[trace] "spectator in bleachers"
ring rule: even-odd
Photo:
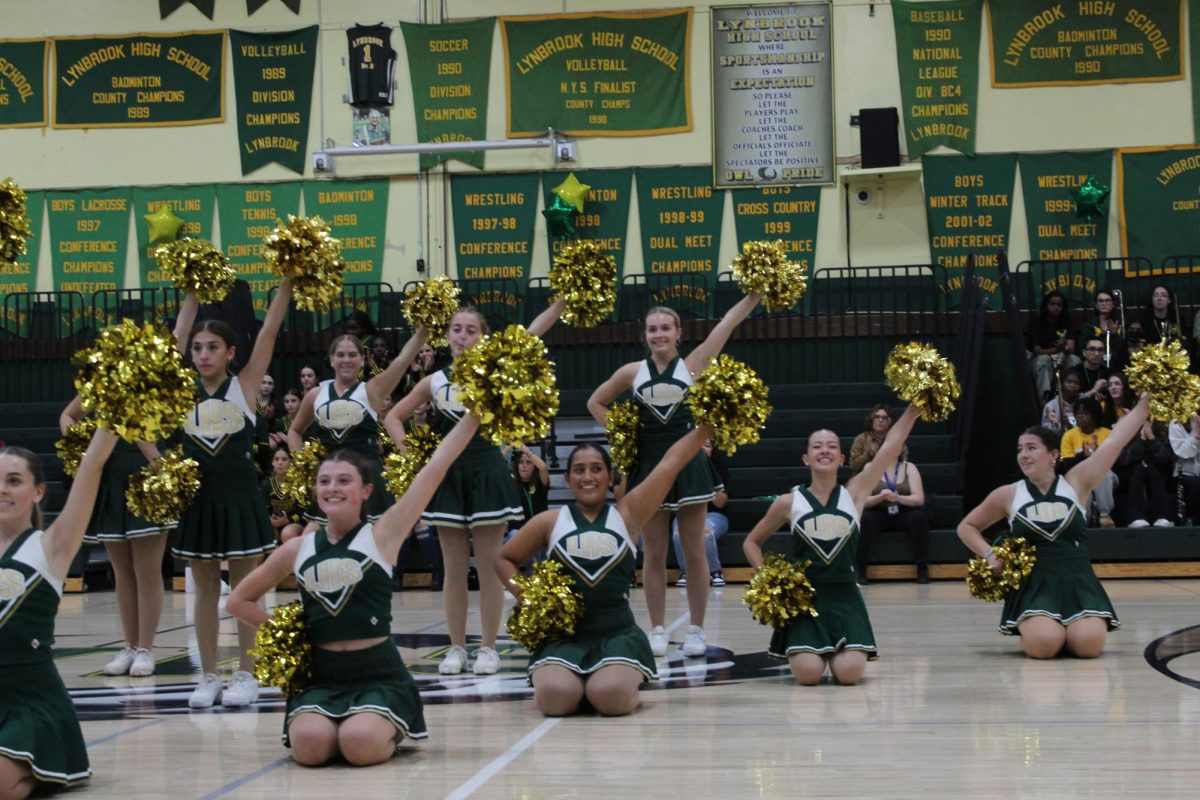
[[[1116,295],[1112,292],[1102,289],[1095,294],[1091,313],[1083,329],[1084,335],[1099,337],[1105,346],[1104,365],[1112,370],[1124,364],[1125,353],[1123,331],[1120,321],[1120,315],[1117,308]]]
[[[1147,345],[1173,339],[1178,341],[1186,347],[1187,343],[1182,334],[1179,312],[1173,292],[1166,285],[1159,284],[1153,287],[1149,300],[1141,315],[1141,323]]]
[[[521,525],[533,518],[537,514],[548,509],[548,497],[550,481],[549,468],[544,460],[523,444],[514,449],[512,467],[513,477],[522,496],[522,501],[525,515],[523,521],[510,523],[510,527],[519,529]]]
[[[1077,370],[1070,370],[1062,374],[1059,394],[1054,396],[1044,404],[1041,425],[1060,434],[1066,429],[1076,425],[1075,409],[1081,393],[1083,378],[1082,374]]]
[[[276,444],[282,441],[286,441],[286,436],[291,427],[303,397],[301,390],[294,388],[289,388],[283,393],[282,400],[284,413],[277,417],[277,429],[272,435],[272,442]]]
[[[436,354],[434,347],[427,343],[421,349],[401,380],[400,389],[401,396],[407,395],[426,375],[433,371]]]
[[[309,364],[305,364],[300,368],[299,377],[301,391],[305,394],[318,385],[318,375],[315,367]]]
[[[1168,439],[1167,427],[1161,423],[1146,421],[1138,434],[1124,449],[1115,467],[1119,483],[1128,487],[1128,527],[1141,528],[1150,526],[1152,519],[1154,527],[1173,527],[1171,499],[1167,487],[1174,459]]]
[[[1185,524],[1191,524],[1200,519],[1200,415],[1193,414],[1191,421],[1186,427],[1178,422],[1172,421],[1169,426],[1168,435],[1171,448],[1176,458],[1176,478],[1180,481],[1184,499],[1184,510]]]
[[[1075,355],[1076,333],[1072,326],[1066,297],[1060,291],[1051,291],[1043,297],[1038,315],[1032,321],[1028,336],[1028,348],[1030,352],[1031,366],[1038,395],[1043,401],[1049,399],[1055,372],[1067,369],[1079,363],[1079,358]]]
[[[1103,411],[1102,425],[1111,429],[1118,419],[1134,407],[1135,403],[1132,392],[1128,389],[1125,374],[1119,371],[1115,371],[1108,377],[1108,392],[1098,398],[1101,402]]]
[[[880,532],[893,530],[905,533],[912,539],[917,570],[917,583],[924,584],[929,583],[929,520],[925,510],[925,494],[919,469],[902,457],[885,467],[881,478],[864,504],[861,520],[861,538],[858,551],[858,581],[862,586],[869,583],[867,572],[870,549]]]
[[[342,321],[342,329],[344,334],[353,336],[366,348],[371,338],[377,334],[377,327],[366,313],[360,310],[354,310]]]
[[[1086,335],[1082,349],[1083,361],[1078,367],[1083,377],[1081,396],[1100,398],[1108,392],[1108,380],[1111,370],[1104,364],[1105,350],[1105,344],[1103,338],[1090,335]]]
[[[283,489],[284,478],[291,463],[290,451],[285,441],[273,446],[271,461],[272,471],[259,486],[267,506],[270,523],[276,534],[278,541],[285,542],[299,535],[303,529],[302,510],[296,500]]]
[[[386,370],[392,359],[393,353],[389,340],[383,333],[377,333],[369,339],[365,355],[366,362],[365,371],[368,378],[374,377]]]
[[[1076,425],[1062,434],[1060,450],[1060,470],[1064,474],[1093,454],[1111,433],[1110,429],[1100,425],[1102,410],[1098,401],[1093,398],[1081,398],[1075,406]],[[1116,475],[1110,468],[1095,487],[1092,493],[1098,511],[1100,527],[1107,528],[1115,527],[1112,512],[1115,505],[1114,492],[1118,482]]]
[[[852,442],[849,459],[852,475],[858,474],[874,457],[895,420],[889,407],[884,404],[878,404],[864,417],[864,429]],[[908,455],[906,444],[901,457],[905,461]]]
[[[709,574],[709,585],[718,588],[726,585],[718,550],[717,543],[729,530],[729,521],[722,511],[728,500],[729,483],[728,472],[724,467],[719,454],[714,451],[711,440],[706,440],[703,449],[713,470],[717,488],[713,497],[709,502],[705,517],[704,545]],[[675,583],[676,587],[686,587],[688,579],[685,568],[685,560],[679,534],[678,521],[672,519],[672,541],[676,561],[680,568],[680,573]]]

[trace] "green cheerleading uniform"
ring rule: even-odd
[[[530,679],[537,669],[552,664],[564,667],[580,675],[588,675],[607,665],[622,664],[637,669],[648,680],[657,680],[655,661],[645,634],[636,623],[628,598],[636,566],[636,550],[619,511],[608,505],[590,522],[573,503],[560,508],[550,537],[548,557],[562,564],[583,598],[584,613],[572,637],[544,643],[531,654],[528,672]]]
[[[1012,537],[1023,537],[1035,548],[1036,560],[1032,571],[1021,588],[1005,598],[999,632],[1009,635],[1019,635],[1018,625],[1026,619],[1035,616],[1046,616],[1065,625],[1086,617],[1098,617],[1106,620],[1109,631],[1120,627],[1113,606],[1092,568],[1086,543],[1086,523],[1084,511],[1072,487],[1064,477],[1058,476],[1047,494],[1043,494],[1027,479],[1017,482],[1008,518]]]
[[[379,440],[380,428],[377,411],[371,406],[366,385],[360,380],[344,394],[338,395],[335,380],[325,380],[320,383],[313,409],[315,421],[311,431],[315,429],[316,439],[324,446],[327,454],[343,448],[367,458],[373,491],[367,501],[368,520],[375,521],[395,502],[382,475],[383,466]],[[315,502],[305,511],[305,518],[325,525],[327,521]]]
[[[694,427],[694,419],[684,400],[693,381],[685,362],[677,355],[660,374],[652,358],[647,359],[640,365],[633,383],[633,396],[639,407],[639,428],[637,461],[628,477],[626,492],[646,479],[671,446]],[[721,488],[705,454],[699,452],[679,473],[660,508],[667,511],[676,511],[682,506],[708,503]]]
[[[355,713],[372,712],[387,718],[396,728],[396,743],[405,737],[423,740],[427,735],[419,691],[390,638],[392,589],[392,567],[379,552],[370,523],[363,523],[334,543],[329,542],[324,528],[304,535],[294,566],[312,647],[312,680],[306,689],[288,700],[284,724],[283,743],[290,747],[287,729],[297,714],[316,713],[340,722]],[[359,650],[340,652],[322,648],[322,644],[351,639],[372,638],[387,635],[387,641]]]
[[[129,510],[125,498],[130,478],[150,463],[135,444],[118,439],[112,455],[104,465],[96,500],[84,540],[89,543],[126,541],[131,539],[165,533],[175,526],[176,522],[162,524],[149,521]]]
[[[422,515],[422,522],[428,525],[461,528],[502,524],[512,520],[524,520],[522,501],[513,476],[500,449],[476,433],[453,464]],[[443,437],[467,412],[459,399],[459,389],[450,379],[449,368],[431,374],[431,411],[429,423],[434,431]]]
[[[811,653],[828,656],[844,651],[863,651],[871,661],[878,657],[877,650],[867,610],[856,581],[855,566],[860,534],[858,514],[850,494],[841,486],[835,486],[827,503],[823,504],[805,487],[793,487],[790,516],[793,547],[791,557],[794,562],[812,561],[805,574],[814,587],[813,606],[820,616],[802,615],[788,627],[774,629],[767,655],[776,658],[786,658],[796,653]]]
[[[201,484],[195,498],[181,516],[177,544],[171,549],[176,558],[205,560],[253,557],[275,548],[275,539],[258,486],[258,478],[252,455],[255,427],[255,418],[235,377],[227,377],[215,393],[210,396],[197,378],[197,392],[201,399],[185,419],[183,427],[183,454],[198,461]]]
[[[299,504],[290,494],[286,493],[273,474],[260,483],[260,491],[265,501],[269,516],[276,514],[285,514],[289,523],[303,523],[303,516]]]
[[[0,557],[0,755],[28,765],[42,789],[48,785],[73,786],[89,780],[91,772],[82,732],[71,699],[53,661],[54,625],[64,583],[51,570],[42,544],[43,531],[30,529],[21,534]]]

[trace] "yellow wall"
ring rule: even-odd
[[[492,14],[533,14],[675,7],[674,2],[587,0],[303,0],[299,17],[275,0],[247,18],[243,0],[218,0],[212,22],[188,5],[161,21],[151,0],[0,0],[1,37],[16,38],[234,28],[253,31],[287,30],[319,23],[321,34],[308,150],[318,149],[323,140],[346,146],[351,139],[344,29],[357,22],[442,21]],[[227,81],[224,124],[169,128],[77,130],[31,129],[0,130],[0,177],[10,175],[26,189],[287,180],[300,177],[273,164],[243,178],[240,174],[233,79]],[[979,152],[1038,151],[1189,143],[1193,141],[1189,80],[1161,83],[995,90],[980,83],[977,146]],[[860,107],[901,106],[890,4],[860,0],[833,0],[836,150],[839,161],[848,162],[859,154],[859,136],[848,120]],[[397,286],[415,277],[415,259],[423,255],[434,274],[453,269],[446,213],[448,184],[444,172],[432,172],[423,193],[418,184],[415,155],[342,159],[336,163],[339,176],[390,175],[392,181],[383,279]],[[708,2],[694,3],[691,87],[695,128],[689,133],[639,138],[590,138],[579,141],[579,168],[710,163],[711,159],[709,22]],[[880,192],[874,179],[861,179],[873,192],[869,204],[851,203],[851,256],[855,266],[928,262],[929,254],[920,175],[890,179]],[[847,261],[843,187],[823,189],[816,266],[844,266]],[[398,55],[392,143],[416,141],[403,37],[396,29],[391,38]],[[489,96],[488,139],[504,139],[505,104],[502,51],[497,31]],[[548,150],[490,152],[486,159],[489,172],[554,169]],[[1009,258],[1015,263],[1028,256],[1020,192],[1016,193]],[[634,197],[626,272],[642,271]],[[51,289],[48,238],[42,234],[39,289]],[[727,203],[722,261],[734,257],[732,206]],[[545,248],[535,246],[534,275],[546,273]],[[127,285],[137,285],[136,248],[131,246]],[[989,75],[986,24],[984,25],[980,76]],[[1109,254],[1118,255],[1120,231],[1111,224]],[[419,194],[426,195],[421,216],[417,214]]]

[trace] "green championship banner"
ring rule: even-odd
[[[538,173],[514,174],[454,174],[451,178],[451,202],[455,243],[455,261],[458,280],[484,281],[469,289],[462,301],[477,306],[485,315],[514,319],[519,313],[532,262],[532,246],[538,201]]]
[[[47,39],[27,40],[0,39],[0,127],[43,127],[47,125],[48,93],[46,83],[47,66],[50,43]]]
[[[277,220],[286,221],[287,214],[299,214],[301,182],[258,184],[225,184],[217,186],[218,217],[221,235],[221,244],[225,254],[238,273],[239,278],[247,281],[251,289],[255,311],[259,314],[266,313],[269,292],[278,284],[278,277],[268,269],[262,257],[264,245],[263,239],[273,231]]]
[[[1007,249],[1017,158],[1016,154],[992,154],[967,158],[956,156],[928,156],[923,160],[924,182],[932,262],[946,268],[947,280],[940,288],[956,302],[962,288],[963,272],[970,254],[975,254],[975,265],[982,291],[994,294],[998,289],[998,252]]]
[[[574,223],[578,239],[592,240],[616,260],[618,279],[623,275],[631,198],[633,168],[614,169],[578,170],[573,173],[579,182],[590,187],[584,201],[584,211],[576,216]],[[542,173],[543,206],[549,208],[555,198],[553,188],[563,182],[565,175],[559,171]],[[550,263],[561,251],[567,242],[547,237],[548,252]]]
[[[1092,177],[1107,185],[1112,171],[1112,150],[1092,152],[1067,152],[1040,154],[1021,154],[1018,159],[1028,232],[1031,260],[1100,259],[1107,257],[1108,216],[1101,218],[1080,218],[1072,193]]]
[[[1200,147],[1182,146],[1170,148],[1141,148],[1119,149],[1117,153],[1119,220],[1123,257],[1147,257],[1156,268],[1169,256],[1195,256],[1200,253],[1200,240],[1196,233],[1200,223]],[[1194,271],[1185,267],[1179,271]]]
[[[151,226],[145,217],[158,211],[165,206],[176,216],[183,220],[177,232],[177,238],[200,238],[212,241],[212,235],[215,188],[212,184],[199,185],[148,187],[134,187],[132,197],[140,273],[140,284],[142,288],[162,287],[171,285],[171,281],[160,272],[154,252],[163,242],[150,240]]]
[[[692,129],[689,88],[691,9],[672,9],[655,11],[569,14],[500,18],[508,94],[507,131],[510,137],[545,135],[549,128],[572,135],[634,136],[683,132]]]
[[[171,34],[136,34],[127,36],[54,38],[56,81],[53,127],[128,127],[189,125],[222,122],[224,87],[224,31]]]
[[[386,236],[389,183],[387,179],[371,180],[305,181],[303,187],[305,214],[309,216],[319,215],[330,225],[332,234],[341,241],[341,256],[346,265],[345,282],[377,282],[382,281],[384,250]]]
[[[128,187],[99,190],[53,191],[47,192],[51,260],[54,290],[64,292],[80,292],[88,300],[93,292],[119,289],[124,284],[131,196]],[[71,320],[69,331],[76,332],[83,320]],[[101,327],[110,323],[109,319],[97,319],[88,321]],[[89,302],[85,315],[92,313]]]
[[[1182,0],[1077,0],[1073,2],[1049,2],[1042,0],[989,0],[988,7],[993,88],[1182,80]]]
[[[975,151],[979,49],[982,0],[948,0],[944,2],[915,2],[911,0],[892,0],[892,7],[903,108],[907,155],[912,161],[940,144],[971,156]]]
[[[299,30],[275,33],[252,33],[230,30],[234,74],[241,173],[246,175],[273,161],[298,174],[304,174],[318,31],[318,26],[314,25]]]
[[[17,336],[27,336],[27,315],[21,307],[4,305],[4,298],[10,294],[34,292],[37,287],[37,272],[41,243],[42,223],[44,212],[45,193],[40,191],[27,192],[26,211],[29,218],[32,235],[27,241],[27,252],[14,263],[0,262],[0,308],[3,312],[0,316],[0,329],[4,329]]]
[[[488,17],[467,22],[433,24],[399,23],[405,42],[412,84],[418,142],[444,142],[486,140],[486,122],[492,46],[496,18]],[[481,169],[484,165],[484,150],[420,154],[420,168],[424,171],[452,158]]]
[[[815,246],[817,237],[821,191],[819,187],[763,187],[756,189],[737,190],[733,193],[734,219],[739,254],[743,243],[750,241],[782,241],[790,260],[805,267],[811,280],[814,270]]]
[[[1188,10],[1191,77],[1194,128],[1193,133],[1193,141],[1200,143],[1200,56],[1196,55],[1200,52],[1200,0],[1189,0]]]
[[[645,273],[653,294],[652,301],[654,305],[668,305],[695,317],[708,317],[717,274],[725,191],[713,188],[711,166],[638,168],[636,172],[640,227]]]

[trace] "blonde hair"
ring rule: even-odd
[[[657,314],[663,314],[672,318],[676,327],[680,328],[682,327],[680,315],[673,309],[665,306],[655,306],[648,310],[644,318],[644,325],[650,316]]]
[[[365,349],[362,343],[358,338],[351,334],[341,334],[333,339],[330,345],[328,352],[329,358],[333,357],[339,345],[343,342],[351,342],[362,356]]]

